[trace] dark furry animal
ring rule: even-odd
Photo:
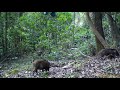
[[[34,68],[33,72],[36,72],[37,74],[38,69],[43,71],[46,70],[44,71],[49,71],[50,65],[50,63],[48,61],[44,60],[37,60],[33,62],[33,66]]]
[[[110,59],[115,58],[120,56],[117,50],[115,49],[102,49],[97,55],[101,57],[108,56],[106,57]]]

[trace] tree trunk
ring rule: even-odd
[[[102,37],[101,33],[99,33],[99,31],[97,30],[99,28],[100,31],[101,28],[100,28],[100,24],[99,27],[96,28],[96,26],[93,23],[89,15],[89,12],[86,12],[86,18],[87,18],[88,22],[89,23],[94,34],[94,33],[98,40],[99,40],[100,44],[103,44],[101,45],[102,47],[104,46],[104,48],[109,48],[109,46],[103,37]],[[100,21],[101,19],[99,19]],[[101,23],[101,22],[98,22]],[[99,49],[96,49],[99,50]],[[96,25],[98,25],[96,24]],[[104,45],[102,46],[102,45]],[[100,16],[99,16],[100,17]],[[99,48],[99,47],[98,48]]]
[[[102,13],[100,12],[95,12],[93,13],[94,15],[94,23],[95,27],[99,33],[103,38],[105,40],[103,29],[102,24]],[[96,34],[95,37],[97,49],[96,49],[98,53],[101,49],[105,48],[104,47],[97,37],[96,38]]]
[[[75,24],[76,14],[74,11],[74,27],[72,31],[73,31],[73,32],[72,36],[73,34],[72,46],[73,47],[74,47],[75,35],[74,37],[75,32],[76,22]]]
[[[6,54],[5,53],[4,46],[4,28],[3,30],[4,24],[3,26],[4,22],[4,21],[2,17],[3,13],[1,11],[0,16],[1,20],[0,23],[1,29],[0,27],[1,31],[1,40],[2,44],[1,42],[2,50],[2,55]]]
[[[4,41],[3,50],[3,54],[6,55],[7,51],[7,11],[5,14],[5,24],[4,28],[5,27],[4,32],[3,36],[4,34],[4,38],[3,43]]]
[[[119,46],[120,38],[120,33],[119,28],[118,28],[116,23],[111,14],[111,12],[107,13],[107,15],[109,23],[111,29],[111,33],[112,37],[115,42],[115,45],[113,46]]]

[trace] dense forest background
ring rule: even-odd
[[[29,60],[33,61],[32,60],[44,58],[44,59],[53,61],[66,60],[79,60],[85,58],[85,56],[95,56],[101,49],[108,48],[115,48],[119,50],[120,42],[120,13],[118,12],[0,12],[0,64],[11,62],[20,61],[25,62],[25,61],[24,57],[29,56]]]

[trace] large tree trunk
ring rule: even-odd
[[[100,31],[101,27],[100,24],[98,27],[94,25],[89,15],[89,12],[86,12],[86,17],[88,21],[88,23],[89,23],[92,30],[95,35],[99,41],[100,43],[97,44],[102,44],[101,47],[108,48],[109,48],[109,46],[105,40],[102,36],[101,31],[100,33],[97,29],[99,28]],[[100,22],[98,23],[96,23],[96,25],[102,23]],[[100,18],[99,20],[101,20]],[[99,50],[98,48],[97,50]],[[99,17],[100,17],[100,16],[99,15]],[[96,27],[97,27],[97,28],[96,29]],[[98,42],[98,41],[97,40],[97,42]]]
[[[119,46],[120,38],[120,32],[118,27],[116,23],[111,14],[111,12],[108,12],[107,15],[109,23],[111,29],[111,33],[112,37],[115,42],[115,45],[113,46]]]
[[[104,39],[105,39],[102,25],[102,13],[100,12],[95,12],[93,13],[94,15],[94,23],[95,27],[100,34],[103,38]],[[98,53],[101,49],[105,48],[104,47],[95,34],[96,45],[97,47],[97,51]]]
[[[4,44],[3,47],[3,54],[6,55],[7,51],[7,20],[8,22],[7,18],[8,14],[7,16],[7,11],[5,14],[5,26],[3,27],[5,27],[3,35],[4,35],[4,41],[3,39]]]

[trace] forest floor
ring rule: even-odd
[[[51,70],[42,72],[43,71],[38,71],[38,74],[33,74],[32,70],[33,70],[32,62],[31,57],[26,57],[28,58],[22,58],[21,60],[11,61],[8,62],[3,64],[4,65],[1,69],[0,67],[0,77],[3,78],[120,78],[120,58],[111,59],[98,59],[94,58],[94,57],[90,59],[91,58],[86,58],[83,60],[66,60],[52,61],[48,61],[53,64],[55,65],[49,69]]]

